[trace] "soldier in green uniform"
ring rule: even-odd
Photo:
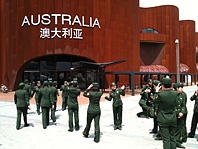
[[[177,147],[182,148],[186,148],[180,144],[182,144],[182,143],[187,141],[187,134],[186,125],[187,109],[186,105],[187,101],[187,96],[185,92],[183,92],[183,83],[179,82],[173,85],[173,87],[178,93],[178,104],[176,108],[177,114],[177,126],[175,134],[176,139],[176,143]]]
[[[157,115],[156,113],[158,109],[158,105],[153,102],[151,108],[150,107],[150,112],[149,112],[151,116],[153,119],[154,126],[151,132],[149,133],[152,134],[158,134],[155,136],[155,140],[162,140],[160,131],[158,129]],[[159,80],[153,80],[152,85],[153,83],[153,89],[151,90],[150,99],[152,99],[153,101],[155,94],[156,88],[160,82]]]
[[[190,133],[188,135],[189,138],[194,138],[197,126],[198,120],[198,90],[196,90],[194,94],[195,95],[192,95],[190,99],[191,101],[195,101],[193,113],[192,121],[191,122],[191,126]]]
[[[52,118],[53,122],[56,122],[56,118],[55,113],[56,110],[57,96],[59,96],[57,88],[57,81],[53,81],[55,82],[52,82],[52,87],[49,89],[51,89],[50,94],[50,99],[52,103],[53,106],[54,104],[54,108],[51,107],[51,120]]]
[[[142,88],[141,93],[140,92],[141,97],[139,101],[139,105],[141,106],[142,110],[143,111],[136,114],[138,117],[144,117],[149,118],[149,112],[150,108],[148,104],[147,104],[150,97],[150,95],[152,88],[152,80],[150,79],[148,79],[147,84]]]
[[[122,89],[117,89],[115,82],[112,82],[111,85],[111,90],[113,90],[109,93],[109,97],[106,96],[105,99],[111,101],[113,98],[113,110],[114,126],[114,130],[118,129],[121,130],[122,128],[122,116],[123,104],[121,99],[121,95],[124,96],[125,96],[125,88],[124,84],[121,88]]]
[[[92,120],[94,119],[94,120],[95,133],[94,142],[98,143],[100,140],[100,125],[99,125],[101,113],[100,105],[100,101],[102,94],[102,92],[101,91],[100,93],[99,84],[95,82],[96,83],[92,83],[85,91],[83,95],[84,96],[88,98],[89,98],[89,103],[87,111],[87,123],[85,128],[83,132],[84,137],[88,137],[91,125]],[[91,90],[92,88],[92,92]]]
[[[33,91],[31,95],[31,99],[34,95],[35,94],[36,107],[37,111],[36,109],[38,115],[40,115],[40,105],[38,101],[38,97],[41,87],[41,82],[39,81],[37,81],[37,86]]]
[[[157,105],[155,105],[152,101],[151,105],[152,103],[152,108],[150,109],[150,113],[153,113],[149,115],[152,115],[153,119],[153,123],[154,125],[152,131],[149,133],[153,134],[151,133],[157,134],[158,133],[158,129],[157,116],[156,117],[155,112],[157,109]],[[161,82],[158,80],[153,80],[152,85],[153,85],[153,89],[151,91],[150,99],[153,100],[155,92],[157,85]]]
[[[80,96],[80,91],[81,93],[80,89],[77,88],[78,83],[77,81],[73,81],[71,82],[71,86],[68,90],[68,98],[67,103],[68,107],[69,123],[69,127],[68,131],[72,132],[74,128],[73,127],[73,114],[74,116],[75,126],[75,130],[78,131],[80,127],[79,126],[79,109],[78,100],[78,96]]]
[[[28,98],[30,99],[31,95],[31,86],[29,84],[29,80],[27,79],[25,79],[24,83],[25,81],[25,85],[24,90],[26,90],[28,94]]]
[[[160,86],[159,84],[156,88],[156,92],[154,96],[154,104],[156,104],[158,105],[157,116],[157,120],[162,138],[163,142],[163,148],[166,149],[176,149],[176,145],[175,132],[177,125],[177,118],[176,109],[178,101],[177,100],[177,96],[178,98],[177,92],[172,90],[171,88],[172,82],[171,78],[163,78],[161,81],[162,85]],[[159,94],[159,91],[162,87],[162,90]]]
[[[64,83],[65,84],[61,86],[60,91],[62,91],[62,111],[66,110],[68,97],[68,92],[69,84],[66,80]]]
[[[51,80],[47,82],[49,83],[48,84],[48,85],[50,89],[53,85],[53,82]]]
[[[40,90],[38,98],[39,96],[39,101],[42,111],[42,124],[44,129],[46,129],[49,124],[49,111],[51,107],[53,110],[54,106],[54,101],[51,101],[50,97],[50,93],[51,91],[49,87],[48,86],[48,81],[44,81],[43,85],[44,87]]]
[[[15,92],[14,97],[14,101],[16,105],[17,111],[17,116],[16,129],[19,130],[21,125],[21,115],[23,112],[24,123],[24,127],[26,127],[30,125],[27,122],[27,111],[28,107],[30,110],[28,94],[24,89],[25,84],[22,81],[19,85],[19,89]]]

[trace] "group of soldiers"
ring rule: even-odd
[[[176,147],[185,148],[182,143],[186,142],[188,137],[190,138],[194,138],[197,126],[198,120],[198,91],[195,91],[194,95],[190,99],[191,101],[195,100],[194,112],[191,124],[191,130],[189,134],[187,134],[186,123],[187,114],[188,112],[186,104],[187,104],[187,96],[183,89],[183,83],[179,82],[172,85],[172,80],[168,77],[164,77],[161,81],[148,79],[147,83],[142,89],[140,94],[141,96],[139,104],[143,110],[137,114],[138,117],[149,118],[153,118],[153,124],[154,124],[151,134],[157,134],[155,140],[162,140],[164,149],[176,149]],[[159,126],[159,131],[158,129]]]
[[[55,115],[57,104],[57,98],[59,94],[57,87],[58,81],[44,81],[42,86],[40,81],[37,81],[37,85],[32,92],[28,81],[27,79],[19,84],[19,89],[15,92],[14,99],[17,109],[17,119],[16,128],[18,131],[21,127],[21,118],[22,112],[24,119],[24,127],[30,126],[27,122],[27,112],[30,107],[30,99],[35,98],[36,104],[36,110],[38,115],[42,114],[42,125],[45,130],[49,124],[50,116],[51,115],[52,122],[56,122],[56,115]],[[79,124],[79,111],[78,98],[80,95],[81,91],[78,86],[78,81],[73,81],[69,82],[65,81],[63,85],[60,88],[60,92],[62,92],[62,111],[66,110],[67,106],[69,121],[68,119],[69,132],[74,132],[74,128],[77,132],[80,129]],[[100,90],[99,84],[96,82],[94,82],[84,91],[83,96],[89,98],[89,103],[87,111],[87,123],[85,128],[83,132],[83,136],[87,138],[89,136],[89,132],[91,125],[92,120],[94,119],[95,135],[94,142],[98,143],[100,140],[100,126],[99,124],[101,112],[100,105],[100,100],[103,93]],[[113,112],[114,126],[114,130],[118,129],[121,130],[122,128],[122,108],[123,104],[121,99],[121,95],[124,96],[125,94],[125,85],[118,89],[114,81],[111,85],[111,90],[108,97],[106,95],[105,99],[110,101],[113,100]],[[74,118],[74,124],[72,123]],[[51,109],[51,114],[49,113]]]
[[[179,82],[174,84],[172,88],[172,79],[165,76],[161,81],[149,79],[147,83],[141,91],[139,104],[142,108],[142,112],[137,113],[138,118],[139,117],[153,118],[154,127],[150,133],[156,134],[156,140],[162,140],[164,149],[176,149],[176,147],[185,148],[182,144],[187,141],[187,137],[194,138],[198,120],[198,91],[196,91],[190,99],[195,101],[194,111],[191,126],[191,130],[189,134],[187,134],[186,121],[188,111],[186,106],[187,100],[187,96],[183,89],[183,83]],[[27,122],[27,112],[30,107],[30,99],[34,97],[36,102],[37,112],[39,116],[42,112],[42,121],[43,129],[46,129],[49,124],[50,109],[52,122],[56,122],[56,115],[55,115],[57,103],[57,96],[59,96],[59,92],[57,88],[58,81],[49,82],[51,81],[44,81],[41,88],[41,81],[37,81],[37,85],[32,92],[28,80],[23,81],[19,84],[19,89],[15,92],[14,99],[17,109],[17,119],[16,128],[18,131],[21,127],[21,118],[22,112],[24,119],[24,127],[30,126]],[[74,130],[79,131],[79,113],[78,98],[80,95],[81,91],[78,86],[78,81],[73,81],[69,82],[65,81],[63,85],[59,88],[62,93],[62,111],[66,110],[66,106],[68,109],[68,115],[69,119],[68,124],[69,128],[68,131],[72,132]],[[89,98],[89,103],[87,111],[87,123],[85,128],[83,131],[83,136],[87,138],[89,136],[89,132],[93,118],[94,120],[95,133],[94,142],[100,142],[100,126],[99,124],[101,112],[100,105],[100,100],[103,93],[101,91],[98,83],[94,82],[84,91],[83,96]],[[125,85],[118,89],[114,82],[111,82],[111,91],[109,92],[109,96],[103,97],[109,101],[113,100],[112,104],[113,110],[114,130],[118,129],[122,131],[122,114],[123,104],[120,96],[125,96]],[[73,122],[73,115],[74,117],[74,125]]]

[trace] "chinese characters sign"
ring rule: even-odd
[[[86,23],[84,16],[80,17],[76,15],[73,19],[70,14],[46,14],[40,15],[39,13],[36,17],[33,15],[31,15],[28,19],[28,16],[25,16],[22,23],[22,27],[27,25],[28,26],[32,26],[30,25],[36,26],[41,24],[45,26],[47,26],[53,23],[58,26],[58,22],[61,22],[62,25],[66,24],[72,27],[67,28],[66,27],[60,28],[56,27],[53,29],[51,29],[47,27],[40,28],[40,38],[44,39],[55,38],[60,38],[79,39],[83,39],[83,32],[82,28],[71,28],[73,27],[71,26],[78,25],[79,27],[83,27],[92,28],[96,27],[100,29],[100,25],[98,20],[97,18],[93,19],[92,17],[89,17],[89,19]]]

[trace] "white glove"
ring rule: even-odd
[[[124,90],[125,89],[125,85],[122,85],[121,89]]]

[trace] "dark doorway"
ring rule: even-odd
[[[47,56],[39,57],[31,60],[22,66],[19,72],[22,72],[22,74],[19,73],[16,80],[15,85],[17,87],[20,81],[25,81],[23,80],[28,79],[30,82],[32,87],[34,87],[34,86],[39,79],[42,82],[46,80],[50,81],[48,80],[54,81],[54,80],[58,81],[58,89],[64,82],[65,81],[70,81],[74,78],[73,77],[77,78],[79,85],[80,88],[85,88],[89,85],[90,81],[93,81],[97,79],[93,77],[97,76],[94,74],[96,70],[92,69],[89,69],[89,70],[85,68],[79,69],[75,71],[72,78],[71,77],[71,68],[77,66],[78,66],[80,61],[94,62],[94,61],[80,56],[68,55],[49,55]]]

